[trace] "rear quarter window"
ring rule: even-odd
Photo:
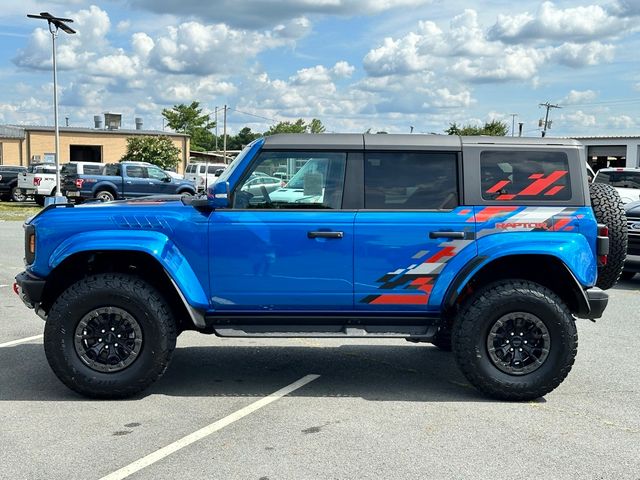
[[[561,152],[510,151],[483,151],[480,155],[482,199],[487,200],[510,201],[527,200],[568,200],[572,198],[568,159],[566,154]]]
[[[102,165],[95,164],[97,165],[84,165],[83,169],[84,173],[84,174],[93,175],[97,174],[98,176],[101,172],[103,167]]]

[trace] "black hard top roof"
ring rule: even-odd
[[[483,136],[463,137],[447,135],[403,134],[278,134],[266,137],[263,149],[285,149],[360,150],[364,149],[373,150],[433,150],[461,151],[463,145],[506,145],[535,146],[549,145],[580,146],[580,142],[570,139],[518,137],[497,137]]]

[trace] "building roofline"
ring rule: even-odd
[[[116,129],[112,130],[108,129],[100,129],[84,127],[59,127],[60,133],[105,134],[114,135],[142,135],[178,137],[185,138],[190,136],[187,134],[155,130]],[[5,125],[0,127],[0,131],[1,133],[3,128],[22,130],[24,139],[24,132],[55,132],[55,126],[21,125]]]

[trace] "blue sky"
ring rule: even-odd
[[[45,11],[75,19],[76,36],[60,35],[58,52],[61,123],[67,116],[71,126],[91,126],[93,115],[108,111],[123,114],[124,127],[133,128],[136,115],[144,118],[146,128],[162,128],[161,108],[197,100],[211,113],[215,106],[230,105],[229,130],[233,132],[246,125],[261,132],[275,121],[320,118],[330,132],[386,131],[391,132],[442,132],[450,122],[477,123],[495,119],[511,122],[511,114],[517,114],[527,136],[539,136],[538,120],[545,113],[537,104],[548,101],[564,107],[553,111],[551,135],[640,135],[640,0],[490,1],[382,0],[152,0],[68,1],[8,0],[0,8],[0,124],[52,124],[50,39],[43,26],[25,15]]]

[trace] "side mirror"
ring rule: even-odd
[[[162,181],[167,182],[165,183],[170,183],[172,181],[172,177],[167,175]]]
[[[212,185],[207,193],[208,200],[211,207],[216,208],[225,208],[229,207],[230,203],[230,187],[229,182],[217,182]]]

